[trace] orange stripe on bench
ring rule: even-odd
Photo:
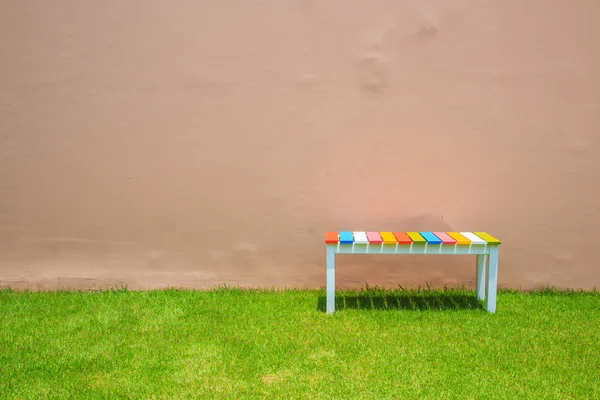
[[[406,232],[393,232],[393,234],[399,244],[410,244],[413,242],[412,241]]]
[[[380,244],[383,242],[381,237],[378,232],[367,232],[367,236],[369,243],[374,244]]]
[[[325,243],[332,244],[337,244],[338,242],[338,232],[326,232],[325,239]]]

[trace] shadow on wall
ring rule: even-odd
[[[345,230],[352,231],[356,230],[365,231],[449,231],[457,230],[464,231],[466,227],[453,227],[444,219],[443,215],[424,214],[411,216],[404,216],[397,212],[390,215],[389,208],[384,208],[380,211],[376,210],[365,213],[355,212],[356,208],[353,208],[343,215],[337,215],[327,223],[318,222],[319,228],[327,230],[337,230],[341,231]],[[332,210],[332,213],[339,213],[339,210]]]
[[[430,310],[442,311],[447,310],[484,309],[483,303],[476,299],[475,295],[461,294],[433,293],[428,293],[420,294],[416,293],[404,294],[366,294],[344,294],[336,295],[335,303],[336,311],[352,309],[359,310],[411,310],[415,311]],[[318,299],[317,309],[322,312],[326,312],[326,297],[321,295]]]

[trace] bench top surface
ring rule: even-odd
[[[392,244],[390,245],[400,244],[409,245],[414,243],[419,244],[460,245],[469,245],[473,244],[480,245],[500,245],[501,241],[485,232],[374,232],[352,231],[343,231],[341,232],[326,232],[325,243],[330,244]]]

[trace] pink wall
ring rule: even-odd
[[[77,287],[90,288],[126,284],[131,288],[174,286],[203,288],[217,285],[318,287],[325,284],[323,233],[328,230],[484,230],[502,239],[499,285],[528,288],[546,284],[584,288],[600,285],[600,255],[595,244],[600,218],[600,6],[598,0],[410,1],[356,0],[168,1],[3,0],[0,5],[0,286],[39,288]],[[458,257],[381,257],[339,256],[339,286],[450,284],[472,284],[475,259]]]

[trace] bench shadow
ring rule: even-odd
[[[473,295],[463,294],[431,293],[383,294],[376,294],[362,293],[352,294],[336,293],[335,302],[335,307],[336,311],[350,310],[411,310],[415,311],[430,310],[444,311],[445,310],[470,310],[479,309],[484,310],[483,302],[477,300],[474,292]],[[326,296],[319,296],[317,310],[324,312],[326,311]]]

